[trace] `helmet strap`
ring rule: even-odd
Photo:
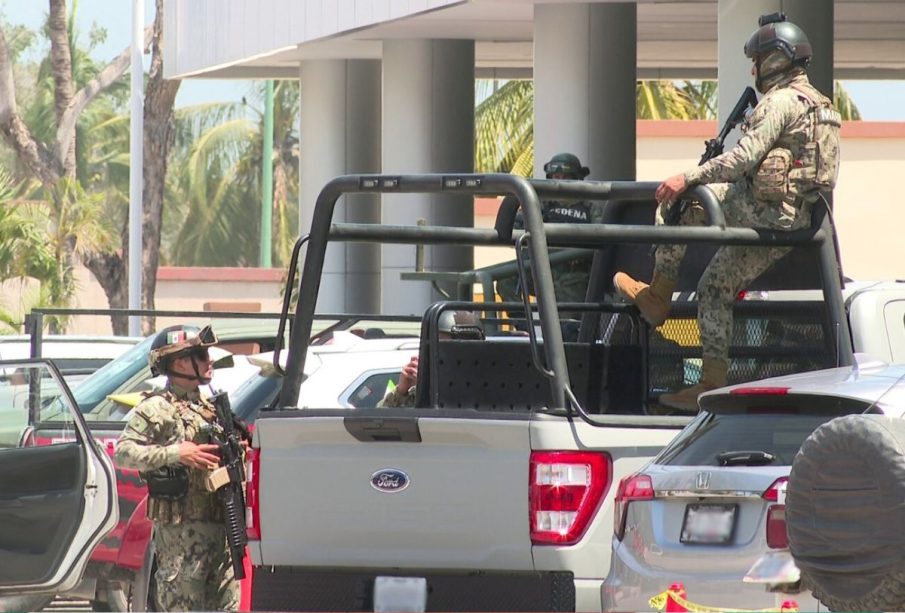
[[[176,371],[172,368],[167,370],[167,375],[172,378],[174,376],[185,380],[196,381],[203,385],[208,384],[211,380],[211,378],[201,376],[196,359],[195,355],[189,354],[193,369],[194,374],[183,373]]]

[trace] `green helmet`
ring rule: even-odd
[[[759,28],[753,32],[744,46],[745,55],[751,59],[761,58],[775,50],[779,50],[788,58],[790,65],[806,67],[812,56],[812,47],[804,31],[795,24],[788,21],[784,13],[779,12],[759,17]]]
[[[204,349],[216,344],[219,340],[209,325],[200,330],[197,326],[189,325],[178,325],[166,328],[157,334],[152,342],[148,359],[150,369],[153,376],[158,376],[162,374],[167,374],[169,365],[172,359],[191,353],[193,350]]]
[[[584,179],[589,173],[589,169],[581,165],[579,158],[575,155],[571,153],[560,153],[555,155],[545,164],[543,168],[547,178],[552,178],[552,174],[563,174],[575,179]]]

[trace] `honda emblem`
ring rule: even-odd
[[[711,478],[711,472],[699,472],[696,477],[696,488],[701,490],[705,490],[710,488]]]

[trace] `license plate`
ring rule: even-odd
[[[388,613],[392,612],[407,613],[422,613],[426,610],[427,592],[427,586],[426,579],[422,577],[409,577],[379,576],[375,578],[373,593],[373,603],[375,613]]]
[[[737,510],[737,505],[731,504],[689,504],[686,508],[680,539],[681,543],[718,545],[731,543],[733,535]]]

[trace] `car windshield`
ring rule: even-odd
[[[73,395],[82,413],[90,413],[111,391],[119,388],[122,384],[144,368],[148,368],[148,354],[154,337],[152,335],[138,343],[117,358],[111,361],[84,380],[73,391]]]
[[[860,401],[817,395],[788,395],[763,398],[752,396],[726,396],[713,401],[710,411],[702,411],[657,457],[655,464],[676,466],[779,465],[790,466],[802,443],[817,427],[839,415],[864,412],[869,404]]]

